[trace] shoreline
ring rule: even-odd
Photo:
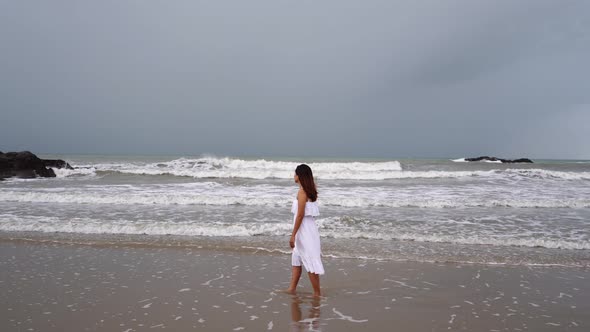
[[[463,329],[473,331],[513,329],[540,331],[585,330],[590,324],[590,282],[590,268],[554,267],[504,266],[325,258],[326,275],[321,278],[323,295],[319,302],[312,299],[310,281],[303,275],[297,297],[277,292],[288,285],[290,274],[289,257],[285,255],[179,247],[92,246],[76,244],[28,242],[0,239],[1,294],[0,309],[6,319],[6,327],[13,330],[54,331],[138,331],[156,329],[183,330],[303,330],[340,331],[344,329],[362,329],[368,331],[389,330],[393,325],[404,331]]]
[[[361,254],[353,255],[341,252],[334,254],[333,248],[343,246],[342,239],[322,238],[323,258],[393,262],[427,263],[436,264],[454,264],[492,266],[554,267],[590,269],[589,251],[585,249],[566,249],[523,247],[512,247],[485,245],[461,245],[449,243],[405,241],[401,240],[391,241],[381,241],[383,250],[397,251],[401,248],[432,246],[431,250],[438,247],[452,253],[458,257],[440,256],[444,259],[434,259],[428,256],[413,255],[406,253],[400,256],[386,257],[374,257]],[[280,247],[287,241],[288,237],[234,237],[212,236],[132,234],[114,233],[85,233],[14,231],[0,231],[0,241],[11,241],[35,244],[77,245],[82,246],[129,248],[168,248],[204,250],[219,252],[273,255],[284,256],[290,255],[290,250]],[[547,263],[537,262],[533,263],[522,260],[511,260],[504,256],[505,261],[481,261],[466,259],[461,259],[460,251],[464,251],[479,252],[498,257],[502,254],[508,254],[507,250],[512,251],[509,256],[513,256],[517,253],[527,254],[535,256],[564,256],[558,260],[569,259],[569,264],[551,262]],[[366,245],[375,246],[374,240],[368,240]],[[354,239],[347,242],[361,242],[364,240]],[[385,246],[392,243],[396,244],[392,247]]]

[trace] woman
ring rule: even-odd
[[[308,165],[302,164],[296,167],[294,178],[295,182],[299,184],[300,188],[296,200],[293,201],[292,210],[294,214],[294,225],[291,237],[289,243],[292,250],[292,277],[290,285],[286,292],[295,293],[302,271],[301,265],[305,266],[314,291],[314,296],[321,296],[319,276],[324,274],[324,269],[321,260],[321,250],[320,239],[317,225],[315,223],[315,217],[319,216],[319,209],[317,203],[317,192],[311,168]]]

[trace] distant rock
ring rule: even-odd
[[[512,160],[499,158],[495,157],[481,156],[482,157],[470,158],[465,158],[465,161],[489,161],[493,162],[510,163],[533,163],[533,161],[527,158],[523,158]]]
[[[73,169],[68,163],[62,160],[44,160],[39,158],[34,154],[28,151],[22,151],[20,152],[10,152],[4,153],[0,152],[0,179],[11,177],[27,178],[44,177],[55,177],[56,175],[52,168],[62,168]]]
[[[43,159],[44,162],[46,167],[49,167],[61,169],[61,168],[70,169],[70,170],[74,169],[73,167],[63,160],[59,159]]]
[[[533,161],[527,158],[521,158],[520,159],[510,160],[512,161],[507,161],[505,162],[512,163],[533,163]]]

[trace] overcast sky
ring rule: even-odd
[[[30,1],[0,1],[0,151],[27,150],[41,153],[208,154],[241,156],[393,157],[453,157],[478,156],[590,159],[590,1],[582,0],[464,0],[381,0],[293,0],[129,1],[121,0],[81,1],[74,0]]]

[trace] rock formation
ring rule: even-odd
[[[34,154],[28,151],[23,151],[21,152],[10,152],[4,153],[0,152],[0,179],[11,177],[27,178],[44,177],[56,177],[55,173],[52,168],[62,168],[73,169],[68,163],[62,160],[44,160],[39,158]]]
[[[470,158],[465,158],[465,161],[480,161],[484,160],[489,161],[499,161],[503,163],[533,163],[533,161],[527,158],[522,158],[513,160],[497,158],[496,157],[480,156],[482,157]]]

